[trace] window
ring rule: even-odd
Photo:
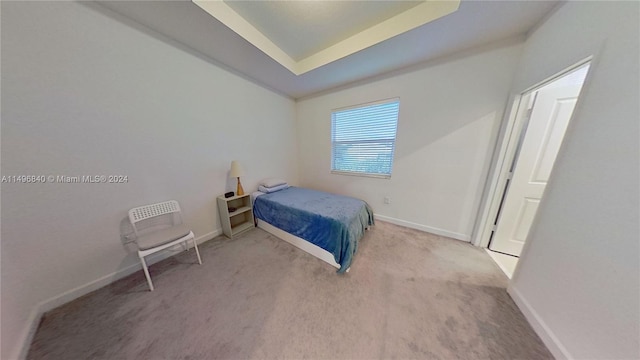
[[[399,100],[398,98],[332,111],[332,172],[359,175],[390,178],[392,169],[399,108]]]

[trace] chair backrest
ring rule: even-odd
[[[136,224],[142,221],[158,217],[163,215],[174,214],[178,215],[180,222],[182,221],[181,214],[181,210],[178,202],[173,200],[142,206],[131,209],[128,213],[130,221],[137,236],[139,230]]]

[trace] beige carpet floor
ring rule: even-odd
[[[149,292],[141,271],[44,314],[28,355],[29,359],[390,359],[548,359],[552,357],[506,292],[507,279],[484,251],[469,244],[385,223],[379,221],[363,238],[349,274],[337,275],[335,269],[259,229],[253,230],[234,241],[219,237],[200,246],[204,265],[197,265],[192,251],[175,256],[150,267],[156,291]]]

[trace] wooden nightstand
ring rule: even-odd
[[[219,211],[223,232],[227,237],[231,239],[255,227],[250,194],[244,194],[246,195],[234,196],[226,199],[224,196],[218,196],[217,199]],[[235,208],[236,210],[231,213],[230,208]]]

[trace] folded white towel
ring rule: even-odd
[[[266,193],[271,193],[284,189],[288,188],[289,186],[287,183],[272,187],[267,187],[260,185],[258,188],[259,191]]]
[[[277,178],[269,178],[265,179],[259,184],[267,188],[272,188],[280,185],[287,184],[287,182],[285,180]]]

